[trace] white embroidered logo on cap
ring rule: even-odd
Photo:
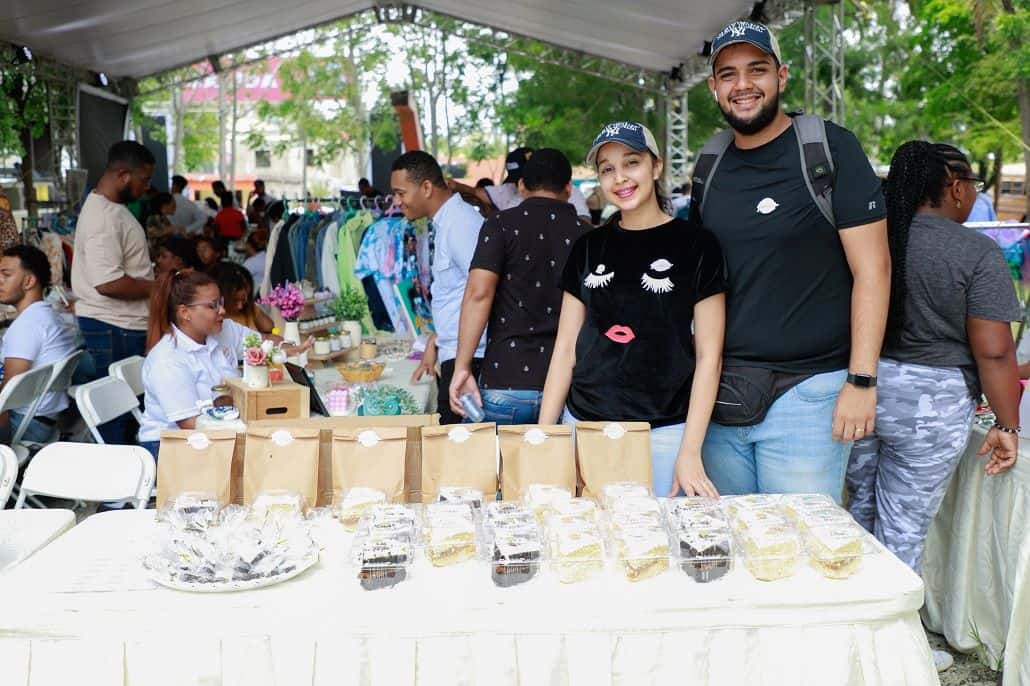
[[[761,214],[766,215],[770,214],[776,210],[780,205],[772,198],[766,197],[759,202],[756,208],[756,211]]]
[[[362,446],[366,448],[374,448],[381,440],[378,434],[373,430],[367,430],[360,433],[357,438],[357,442]]]
[[[272,433],[270,437],[273,443],[280,447],[285,447],[291,444],[294,440],[294,438],[288,430],[281,429]]]
[[[741,37],[745,35],[747,26],[742,22],[737,22],[729,25],[729,31],[733,37]]]
[[[604,134],[607,136],[618,136],[623,129],[634,132],[639,131],[640,129],[639,125],[629,122],[622,121],[624,122],[615,122],[605,125],[604,130]]]
[[[206,450],[211,444],[210,439],[203,433],[197,432],[189,435],[186,440],[188,445],[195,450]]]
[[[527,431],[524,436],[524,441],[531,445],[537,446],[543,444],[548,438],[547,434],[539,428],[534,428]]]
[[[464,426],[458,426],[451,429],[448,433],[448,437],[450,441],[460,444],[468,441],[471,437],[471,433]]]
[[[625,436],[626,432],[625,428],[620,424],[612,422],[606,425],[603,430],[604,435],[611,440],[620,440]]]

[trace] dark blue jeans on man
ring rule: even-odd
[[[146,331],[128,330],[92,318],[78,317],[78,322],[84,337],[87,350],[95,361],[97,377],[103,377],[109,375],[109,364],[136,355],[145,355]],[[100,434],[106,443],[115,444],[136,444],[136,423],[128,413],[98,427]]]

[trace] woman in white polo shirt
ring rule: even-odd
[[[244,336],[255,332],[225,318],[224,304],[217,282],[206,273],[183,270],[164,273],[156,283],[151,299],[147,344],[148,352],[142,371],[145,393],[145,412],[139,435],[140,444],[156,456],[162,429],[195,429],[196,419],[204,407],[215,400],[212,388],[230,376],[239,376],[238,360]]]

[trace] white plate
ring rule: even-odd
[[[171,589],[190,592],[211,593],[243,591],[256,589],[271,586],[288,580],[300,575],[315,564],[319,558],[319,554],[316,549],[309,557],[305,558],[291,571],[278,575],[243,581],[217,582],[204,583],[198,582],[184,582],[167,578],[147,568],[148,575],[154,582]]]

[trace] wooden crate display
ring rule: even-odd
[[[259,420],[289,419],[308,418],[310,409],[309,389],[290,380],[274,383],[267,388],[261,389],[251,388],[239,378],[230,378],[225,381],[230,389],[234,405],[239,409],[242,421],[246,423]]]

